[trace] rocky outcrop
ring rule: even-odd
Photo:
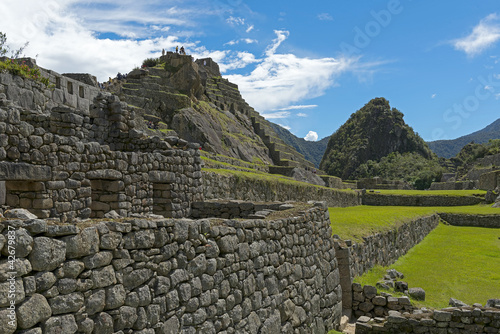
[[[250,162],[260,162],[266,164],[302,166],[313,166],[292,147],[283,143],[263,118],[244,101],[236,85],[221,77],[218,65],[210,58],[193,61],[192,57],[169,52],[160,58],[160,66],[134,71],[129,74],[120,92],[121,98],[137,108],[137,113],[142,117],[148,119],[153,116],[173,130],[183,139],[200,143],[206,151],[244,160]]]

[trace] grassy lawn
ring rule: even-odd
[[[450,297],[456,298],[470,305],[477,303],[485,304],[488,298],[500,298],[500,229],[457,227],[440,224],[433,232],[390,267],[405,274],[404,281],[408,282],[409,287],[422,287],[426,292],[426,301],[423,305],[430,307],[439,308],[447,307]],[[387,268],[377,267],[356,280],[356,282],[373,285],[382,278]]]
[[[399,195],[420,196],[480,196],[484,197],[487,191],[481,190],[375,190],[375,192],[386,195]]]
[[[342,208],[329,208],[330,218],[333,233],[338,235],[345,240],[362,241],[362,237],[390,230],[411,220],[418,217],[427,216],[437,212],[458,213],[481,214],[496,214],[500,215],[500,209],[482,205],[474,206],[450,207],[416,207],[394,206],[361,206]]]

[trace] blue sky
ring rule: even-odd
[[[37,59],[39,65],[60,72],[90,72],[103,81],[119,72],[125,73],[142,63],[143,58],[159,56],[163,47],[168,51],[182,45],[196,58],[211,56],[219,63],[224,77],[238,84],[244,98],[258,111],[271,121],[289,128],[295,135],[313,140],[330,135],[356,111],[372,98],[383,97],[405,114],[405,121],[426,140],[451,139],[479,130],[500,117],[500,8],[497,0],[420,1],[412,0],[329,1],[193,0],[140,1],[122,0],[0,0],[0,31],[7,33],[8,41],[14,48],[30,41],[25,53]]]

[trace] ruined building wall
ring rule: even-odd
[[[32,328],[34,333],[136,333],[268,333],[325,333],[339,324],[342,308],[339,275],[327,209],[321,202],[317,205],[293,217],[276,220],[240,220],[208,219],[201,220],[173,219],[104,221],[84,226],[60,224],[54,225],[44,220],[4,221],[0,223],[0,248],[5,255],[13,248],[18,259],[11,264],[7,259],[0,261],[0,327],[5,334]]]
[[[184,217],[190,215],[190,202],[203,199],[198,145],[176,138],[163,141],[157,137],[149,138],[135,128],[135,113],[115,96],[101,93],[99,89],[49,71],[42,71],[49,78],[54,87],[48,88],[36,82],[6,73],[0,73],[0,181],[4,181],[5,205],[29,209],[40,218],[55,217],[65,221],[77,218],[100,217],[112,209],[124,217],[133,214],[159,214],[169,217]]]

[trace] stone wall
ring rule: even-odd
[[[360,276],[371,269],[376,265],[387,266],[393,263],[421,241],[439,224],[439,215],[433,215],[431,216],[418,218],[402,225],[395,230],[377,234],[364,238],[363,243],[353,243],[349,241],[336,240],[335,244],[335,248],[339,265],[339,270],[341,278],[341,284],[343,291],[343,305],[344,309],[352,309],[353,305],[352,285],[354,277]]]
[[[270,203],[258,203],[246,201],[239,201],[235,200],[231,201],[222,201],[218,200],[216,201],[210,201],[196,202],[192,203],[192,207],[191,218],[195,219],[217,217],[228,219],[246,218],[250,218],[254,219],[259,218],[266,218],[266,216],[273,212],[287,210],[293,208],[294,204],[280,202]]]
[[[96,88],[50,71],[41,70],[48,77],[55,88],[48,88],[39,83],[6,73],[0,73],[0,181],[5,181],[5,204],[11,207],[19,207],[28,209],[40,218],[55,217],[67,222],[78,218],[101,217],[110,210],[114,210],[122,216],[156,214],[172,217],[184,217],[190,215],[190,202],[202,200],[201,165],[198,149],[199,145],[173,137],[163,140],[157,137],[148,137],[136,129],[135,113],[115,96],[102,93]]]
[[[500,215],[481,215],[461,214],[439,213],[440,217],[449,224],[455,226],[483,227],[488,228],[500,228]],[[500,209],[498,213],[500,214]]]
[[[370,193],[363,194],[362,201],[363,205],[382,206],[462,206],[475,205],[483,202],[485,198],[470,196],[443,196],[431,195],[420,196],[398,195],[390,195]]]
[[[210,219],[200,220],[158,219],[154,220],[134,219],[115,221],[88,222],[83,226],[60,224],[54,225],[44,220],[8,220],[0,223],[0,247],[2,254],[15,256],[0,260],[0,327],[5,334],[31,329],[30,333],[163,333],[325,333],[339,324],[342,309],[339,276],[327,208],[321,203],[299,215],[278,220],[236,220]]]
[[[353,293],[353,310],[356,318],[365,317],[373,318],[378,317],[384,317],[389,315],[390,311],[411,312],[416,308],[411,303],[409,296],[395,297],[387,293],[378,293],[377,288],[369,285],[361,286],[360,284],[354,283],[352,287]]]
[[[479,188],[485,190],[492,190],[496,189],[496,187],[500,185],[500,170],[496,170],[488,173],[482,174],[479,179]]]
[[[209,171],[203,171],[203,177],[204,195],[205,199],[230,199],[265,202],[284,201],[291,201],[306,202],[311,200],[326,201],[329,207],[343,207],[360,205],[360,196],[358,192],[344,190],[344,191],[329,188],[310,185],[303,183],[268,181],[270,180],[228,174],[217,173]]]
[[[396,311],[386,318],[371,319],[367,317],[356,323],[356,334],[387,333],[461,333],[465,334],[482,333],[500,333],[500,310],[491,308],[448,308],[440,310],[416,310],[412,314],[408,313],[402,314]]]
[[[469,180],[467,181],[459,181],[437,182],[433,182],[429,190],[472,190],[477,188],[478,186],[478,181]]]

